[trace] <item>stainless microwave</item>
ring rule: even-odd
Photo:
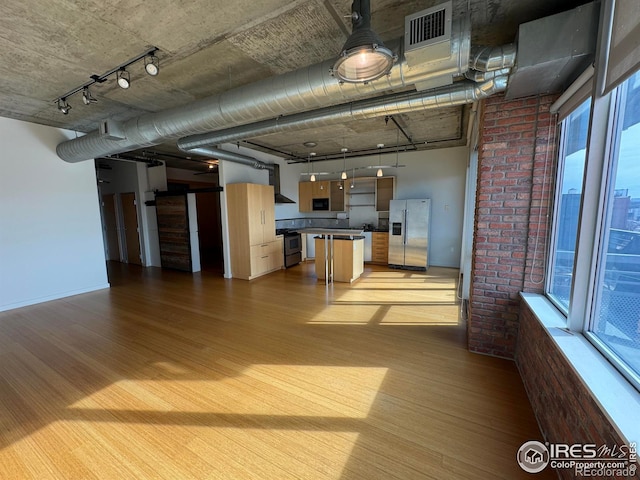
[[[312,199],[312,210],[315,211],[329,211],[329,198],[316,198]]]

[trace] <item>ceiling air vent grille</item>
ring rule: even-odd
[[[452,54],[451,47],[452,17],[452,2],[449,1],[436,6],[405,17],[405,56],[410,67],[427,62],[437,62],[450,58]]]
[[[409,46],[413,46],[420,43],[440,37],[445,36],[445,26],[446,10],[444,9],[412,19],[409,24]]]

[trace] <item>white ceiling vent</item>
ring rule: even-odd
[[[436,6],[405,17],[405,56],[410,67],[427,62],[442,61],[450,58],[452,54],[451,45],[452,17],[452,0]]]

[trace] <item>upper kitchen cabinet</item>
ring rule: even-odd
[[[320,181],[312,182],[308,181],[306,182],[299,182],[299,212],[309,212],[321,210],[329,211],[329,207],[331,191],[331,181]],[[313,207],[313,201],[318,199],[327,199],[320,207],[316,208]]]
[[[330,198],[330,181],[317,181],[315,182],[310,182],[312,185],[313,198]]]
[[[273,186],[243,183],[238,184],[229,184],[225,187],[227,202],[232,277],[249,280],[274,270],[281,268],[282,243],[276,239],[275,230],[275,214],[274,191]]]
[[[380,177],[376,178],[375,197],[375,203],[376,211],[389,211],[390,200],[394,199],[395,189],[395,177]]]
[[[299,182],[299,212],[312,212],[313,187],[313,182]]]
[[[330,210],[333,211],[340,212],[345,211],[345,192],[343,182],[338,180],[330,182]]]

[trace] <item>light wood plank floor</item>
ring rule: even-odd
[[[514,363],[468,353],[456,295],[457,270],[432,268],[424,274],[368,266],[362,279],[350,286],[338,284],[328,289],[313,278],[313,264],[306,264],[250,282],[223,279],[206,273],[196,275],[110,264],[111,289],[0,313],[0,479],[366,479],[529,479],[515,463],[516,451],[524,441],[541,438]],[[549,472],[535,478],[554,478]]]

